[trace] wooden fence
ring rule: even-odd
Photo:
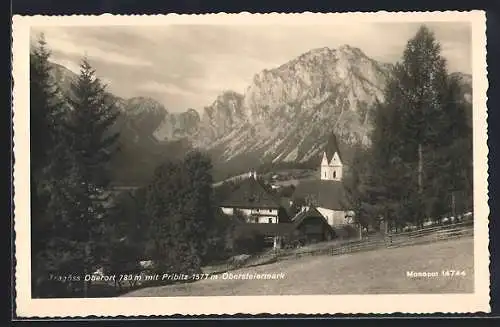
[[[362,251],[372,250],[382,248],[391,248],[421,244],[453,239],[468,236],[473,236],[473,225],[470,223],[461,223],[452,225],[429,228],[408,232],[388,235],[384,238],[367,241],[362,241],[331,249],[329,254],[336,255]]]
[[[392,247],[410,245],[421,243],[433,242],[438,241],[457,238],[457,237],[468,236],[473,236],[473,221],[466,221],[466,222],[437,226],[413,231],[394,234],[389,234],[386,238],[387,247]]]
[[[473,221],[468,221],[447,225],[443,225],[407,232],[386,235],[385,237],[375,237],[358,240],[350,240],[332,244],[332,247],[307,250],[298,249],[294,250],[273,250],[257,256],[253,256],[238,264],[228,264],[224,271],[232,270],[244,267],[250,267],[273,263],[274,262],[293,259],[305,256],[328,255],[339,255],[357,252],[386,248],[392,248],[454,239],[469,236],[473,236]]]

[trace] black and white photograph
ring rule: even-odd
[[[484,32],[484,15],[461,13],[454,19],[434,19],[437,15],[416,19],[365,19],[332,16],[329,21],[311,16],[307,24],[267,20],[253,23],[250,14],[223,24],[224,16],[204,22],[201,17],[160,24],[94,20],[92,24],[62,20],[25,23],[23,46],[30,51],[19,76],[28,79],[25,90],[13,94],[28,105],[16,108],[14,116],[25,116],[27,129],[15,133],[25,133],[26,154],[16,162],[18,172],[17,187],[27,191],[25,215],[14,218],[29,230],[17,236],[16,246],[25,241],[28,259],[20,278],[32,300],[118,298],[130,304],[135,298],[302,296],[365,296],[404,295],[476,295],[488,290],[487,206],[486,85],[486,72],[474,46],[474,17],[479,17],[479,33]],[[483,307],[490,299],[481,297]]]

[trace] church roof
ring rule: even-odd
[[[313,205],[317,207],[341,211],[349,209],[348,201],[343,183],[339,181],[321,180],[310,180],[308,181],[303,181],[299,183],[293,195],[294,198],[302,198],[311,200]]]
[[[261,182],[257,179],[251,177],[241,181],[234,192],[226,199],[220,203],[221,206],[237,208],[273,208],[277,209],[281,207],[281,204],[279,199],[269,192]]]
[[[337,152],[339,157],[341,161],[343,161],[340,152],[338,144],[337,139],[334,133],[332,132],[329,137],[324,151],[325,151],[328,162],[330,162],[332,159],[335,153]]]

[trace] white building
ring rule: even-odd
[[[335,135],[332,133],[329,138],[323,154],[320,166],[320,176],[319,180],[302,181],[297,187],[293,197],[297,198],[300,197],[305,199],[307,204],[315,206],[319,212],[323,215],[331,226],[338,226],[353,223],[353,215],[346,197],[343,181],[344,171],[344,164]]]
[[[227,215],[235,215],[238,213],[249,223],[270,223],[277,224],[281,220],[286,219],[286,213],[282,207],[280,201],[271,194],[262,183],[257,176],[256,172],[251,172],[248,177],[240,183],[238,187],[229,198],[221,202],[220,206],[223,212]]]

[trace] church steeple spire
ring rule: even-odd
[[[341,157],[338,144],[337,139],[334,133],[332,131],[329,136],[327,144],[325,148],[325,152],[329,163],[332,159],[335,153],[337,153],[341,161]]]
[[[343,165],[342,160],[340,154],[338,143],[335,134],[332,132],[329,137],[323,155],[321,163],[321,179],[323,180],[342,181]]]

